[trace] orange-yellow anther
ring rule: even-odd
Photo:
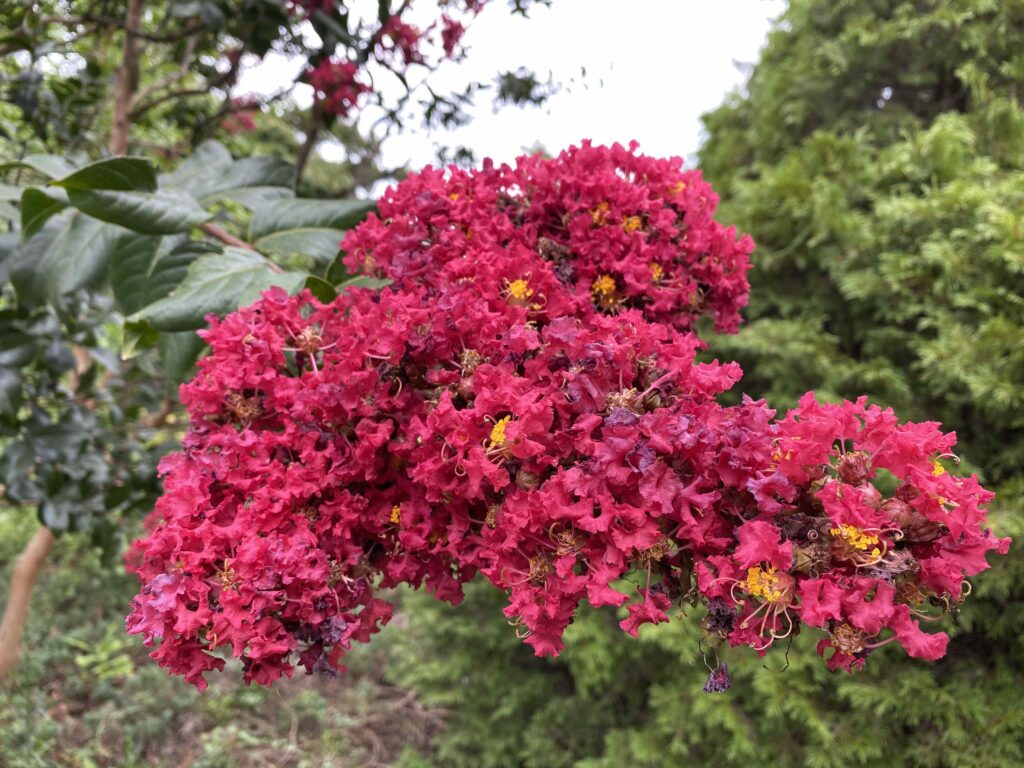
[[[642,228],[643,222],[640,216],[628,216],[623,222],[623,230],[628,233],[636,231]]]
[[[506,443],[506,426],[512,418],[509,416],[505,416],[494,424],[489,437],[490,448],[500,448]]]

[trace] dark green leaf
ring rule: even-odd
[[[66,158],[54,155],[34,154],[25,157],[18,161],[13,161],[0,164],[0,174],[13,170],[21,168],[32,170],[39,174],[48,178],[62,178],[74,172],[75,168]]]
[[[10,310],[4,310],[3,324],[0,328],[0,369],[14,369],[27,365],[36,355],[39,348],[36,338],[26,333],[18,327],[12,327],[11,318],[7,316],[14,313]]]
[[[132,322],[146,321],[156,329],[166,331],[194,330],[203,326],[205,316],[210,313],[222,315],[258,297],[260,291],[275,285],[294,291],[302,286],[306,276],[300,273],[273,271],[271,263],[258,253],[237,248],[228,248],[221,254],[201,256],[192,263],[184,280],[171,295],[138,311],[128,319]]]
[[[249,210],[253,210],[286,199],[294,197],[294,193],[290,188],[275,186],[253,186],[229,190],[218,194],[216,200],[229,200],[237,202]]]
[[[297,255],[309,257],[315,266],[324,267],[337,258],[344,232],[336,229],[299,228],[278,231],[260,238],[252,243],[257,249],[276,259],[286,260],[290,256]]]
[[[293,194],[290,188],[293,172],[291,165],[282,160],[271,157],[251,157],[234,160],[228,150],[219,143],[211,140],[202,143],[193,155],[186,160],[173,172],[161,177],[162,188],[181,190],[206,203],[225,198],[236,199],[250,207],[266,201],[279,199]]]
[[[161,237],[124,231],[115,241],[111,255],[110,278],[115,297],[126,314],[133,314],[144,307],[168,296],[171,292],[184,278],[192,261],[199,255],[210,252],[210,248],[203,243],[187,241],[180,237]]]
[[[68,206],[67,194],[62,190],[44,190],[37,187],[29,187],[24,189],[21,198],[21,232],[24,239],[32,237],[54,215]]]
[[[233,160],[231,153],[219,142],[212,140],[208,140],[201,143],[175,170],[161,176],[160,183],[161,187],[187,189],[210,173],[210,169],[222,168],[230,164]]]
[[[82,216],[75,216],[66,236],[61,244],[62,251],[55,256],[53,278],[55,282],[55,290],[51,288],[51,300],[84,288],[94,287],[102,283],[107,272],[111,253],[111,245],[116,235],[116,229],[101,222]]]
[[[11,265],[18,250],[20,243],[20,238],[17,233],[12,232],[8,233],[0,233],[0,285],[6,283],[8,279]]]
[[[41,524],[55,531],[64,531],[69,528],[72,515],[76,510],[67,498],[44,498],[39,507],[39,517]]]
[[[310,274],[306,279],[304,287],[310,290],[313,295],[319,300],[324,303],[329,303],[337,297],[337,292],[331,284],[322,278]]]
[[[367,288],[373,290],[378,290],[392,284],[392,281],[388,279],[377,278],[369,276],[358,276],[349,279],[338,285],[338,292],[340,293],[350,288]]]
[[[346,230],[358,224],[376,205],[373,200],[317,200],[296,198],[288,201],[281,201],[258,208],[254,212],[250,227],[250,243],[267,235],[284,230],[304,228],[313,228]]]
[[[172,388],[187,379],[191,372],[194,364],[206,347],[205,343],[193,330],[173,333],[161,333],[158,344],[168,384]]]
[[[157,189],[156,171],[147,159],[134,157],[117,157],[96,162],[81,168],[61,179],[50,183],[68,190],[88,191],[93,190],[153,192]]]
[[[190,185],[186,190],[203,201],[210,201],[241,189],[259,187],[272,187],[281,189],[287,194],[291,194],[290,186],[294,172],[292,166],[280,159],[269,157],[250,157],[234,161],[220,172],[203,180],[204,184]]]
[[[19,371],[0,367],[0,414],[15,416],[22,403],[22,379]]]
[[[80,214],[52,222],[25,243],[14,258],[11,271],[11,280],[22,304],[37,305],[48,301],[56,304],[61,296],[82,288],[95,286],[101,282],[106,272],[114,229],[100,222]]]
[[[71,189],[68,193],[70,203],[83,212],[98,219],[119,225],[137,232],[152,234],[169,234],[183,232],[208,220],[211,216],[189,195],[176,191],[161,191],[153,193],[113,190],[83,190]]]

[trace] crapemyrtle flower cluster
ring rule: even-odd
[[[484,7],[486,0],[439,0],[438,6],[439,17],[423,30],[407,19],[410,3],[390,15],[370,36],[365,50],[350,49],[344,54],[331,55],[306,68],[304,78],[312,87],[315,101],[324,114],[344,118],[359,108],[360,96],[372,91],[370,74],[365,69],[374,60],[397,72],[402,72],[414,65],[434,67],[445,60],[460,58],[463,53],[460,43],[470,22]],[[337,0],[289,0],[289,9],[300,17],[333,17],[343,5]]]
[[[754,241],[713,220],[718,197],[698,171],[681,171],[678,160],[652,158],[636,154],[633,148],[582,145],[552,161],[536,155],[519,158],[514,168],[486,163],[481,171],[428,169],[409,178],[379,201],[379,213],[346,239],[347,265],[352,269],[391,278],[402,289],[420,285],[438,288],[449,278],[439,268],[453,261],[475,264],[500,249],[522,251],[518,258],[543,262],[533,281],[554,278],[562,289],[545,291],[529,283],[528,268],[509,281],[535,294],[534,303],[558,300],[574,302],[573,314],[615,314],[629,308],[641,309],[645,320],[691,331],[697,318],[710,316],[720,332],[735,332],[750,289],[746,276]]]
[[[357,79],[359,68],[355,62],[336,58],[328,58],[309,68],[306,73],[306,78],[313,89],[316,101],[328,114],[344,117],[357,107],[360,96],[370,91],[370,87]]]
[[[900,424],[892,413],[862,401],[825,405],[810,395],[781,419],[761,400],[723,407],[717,399],[742,376],[736,363],[696,362],[704,343],[693,332],[702,316],[723,330],[735,330],[746,299],[750,241],[713,220],[716,198],[699,173],[622,148],[584,145],[552,159],[521,158],[515,167],[486,165],[479,173],[427,170],[400,183],[344,242],[348,267],[392,281],[383,291],[352,290],[329,304],[275,290],[202,332],[212,351],[181,395],[192,419],[182,452],[164,461],[165,493],[127,561],[142,583],[127,625],[157,647],[153,658],[201,688],[227,651],[242,660],[245,678],[267,684],[300,666],[310,672],[338,670],[353,641],[366,641],[392,613],[383,590],[409,583],[456,604],[464,582],[479,573],[509,596],[504,615],[538,655],[555,655],[580,603],[621,608],[623,630],[635,636],[642,624],[666,622],[673,606],[705,603],[704,636],[713,645],[750,645],[759,653],[806,625],[824,630],[820,650],[832,668],[858,669],[873,650],[895,640],[913,656],[934,659],[945,653],[946,635],[920,629],[964,598],[964,579],[986,568],[985,554],[1009,546],[983,527],[989,494],[972,478],[954,476],[953,437],[934,424]],[[727,665],[720,664],[705,690],[728,689]]]

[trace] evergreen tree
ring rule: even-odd
[[[708,138],[699,157],[706,174],[723,196],[723,217],[758,239],[747,325],[738,336],[713,339],[709,355],[740,361],[746,374],[740,388],[785,409],[810,388],[829,398],[867,394],[908,418],[935,418],[958,432],[963,470],[980,472],[1001,493],[992,518],[1000,534],[1021,535],[1024,499],[1024,10],[1021,0],[794,0],[775,28],[746,89],[705,118]],[[638,643],[621,638],[611,614],[587,610],[568,632],[566,650],[557,661],[537,661],[493,615],[486,593],[472,590],[467,605],[455,610],[412,596],[411,627],[385,633],[405,658],[392,669],[397,678],[450,710],[447,729],[424,764],[448,766],[637,766],[718,765],[978,767],[1024,765],[1024,711],[1017,702],[1024,679],[1024,562],[1019,546],[976,581],[975,595],[950,629],[954,637],[947,659],[931,666],[883,649],[859,675],[832,674],[813,656],[813,632],[796,638],[789,665],[781,648],[759,662],[750,653],[725,654],[736,684],[726,695],[705,695],[698,615],[644,630]]]

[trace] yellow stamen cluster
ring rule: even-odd
[[[600,274],[593,280],[591,291],[593,300],[596,306],[603,309],[613,309],[618,306],[618,300],[616,297],[616,291],[617,287],[615,279],[611,276],[606,274]]]
[[[607,202],[601,202],[591,212],[592,221],[595,226],[601,226],[605,224],[609,215],[610,207]]]
[[[496,422],[493,427],[490,434],[489,441],[491,448],[500,448],[506,443],[506,427],[511,419],[511,416],[506,416]]]
[[[528,280],[520,278],[510,282],[507,286],[507,294],[510,300],[524,302],[533,296],[533,290],[529,288]]]
[[[659,264],[651,262],[649,266],[653,282],[657,283],[661,281],[664,277],[664,270]]]
[[[838,527],[830,528],[830,535],[841,538],[854,549],[865,551],[870,549],[872,557],[879,557],[881,553],[877,546],[879,542],[879,537],[865,532],[857,527],[841,523]]]
[[[759,597],[769,602],[779,602],[783,597],[785,591],[780,579],[776,574],[776,567],[769,565],[765,570],[760,566],[755,566],[748,569],[744,587],[746,592],[754,597]]]
[[[932,461],[932,477],[939,477],[945,474],[946,471],[939,461]]]
[[[625,232],[630,233],[638,230],[642,228],[643,222],[640,216],[628,216],[623,222],[622,228]]]
[[[401,520],[401,509],[400,505],[394,505],[391,510],[389,520],[391,524],[395,525],[399,525]]]
[[[685,190],[686,186],[685,182],[679,181],[670,190],[672,194],[679,194]]]

